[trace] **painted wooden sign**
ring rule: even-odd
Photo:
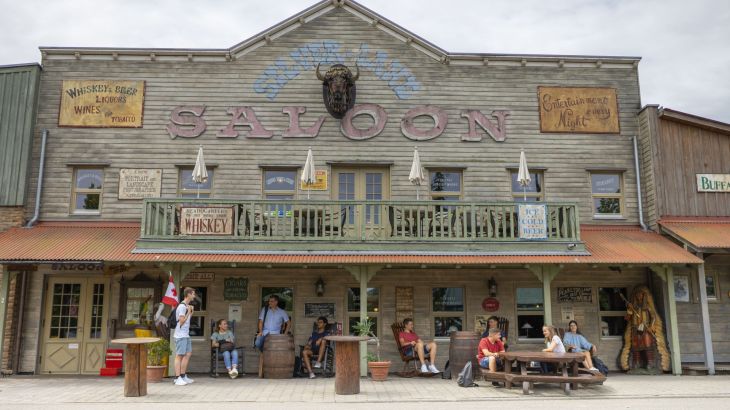
[[[145,81],[103,80],[65,80],[62,85],[59,115],[59,126],[81,127],[142,128]]]
[[[230,206],[228,207],[182,207],[180,213],[180,235],[233,235],[233,222],[234,208]]]
[[[203,281],[212,282],[215,278],[215,274],[212,272],[191,272],[186,275],[185,278],[186,281]]]
[[[230,278],[224,278],[224,300],[231,300],[242,301],[247,300],[248,296],[248,278],[228,277]]]
[[[518,215],[519,237],[520,239],[529,240],[542,240],[547,239],[547,208],[545,204],[518,204]]]
[[[583,88],[551,87],[539,86],[538,91],[538,96],[541,132],[560,133],[620,133],[616,90],[612,88]]]
[[[334,318],[335,312],[335,303],[304,303],[305,311],[305,317],[312,318],[316,318],[322,316],[329,318]]]
[[[696,174],[697,182],[697,188],[698,192],[730,192],[730,174]]]
[[[162,169],[120,169],[119,178],[119,184],[118,199],[131,199],[158,198],[161,194],[161,183]]]
[[[583,302],[588,303],[592,303],[592,287],[558,287],[558,293],[557,298],[559,303],[579,303]]]
[[[328,185],[327,170],[315,170],[315,177],[316,181],[311,184],[306,184],[300,180],[300,190],[312,190],[323,191],[328,189]]]

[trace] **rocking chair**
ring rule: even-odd
[[[401,332],[406,331],[402,322],[394,322],[391,327],[395,340],[396,345],[402,361],[403,361],[403,367],[401,372],[396,373],[402,377],[413,377],[421,373],[418,368],[418,359],[416,355],[407,353],[408,346],[401,346],[399,336]],[[409,365],[412,361],[413,365],[413,370],[408,370]]]

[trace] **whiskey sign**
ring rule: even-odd
[[[539,86],[538,91],[538,98],[541,132],[553,133],[620,133],[616,90],[612,88],[584,88],[550,87]]]
[[[118,199],[133,199],[156,198],[160,197],[161,193],[161,183],[162,169],[120,169],[119,178],[119,186]]]
[[[180,235],[233,235],[233,221],[234,209],[231,205],[227,207],[182,207],[180,213]]]
[[[145,81],[103,80],[65,80],[62,85],[58,126],[79,127],[89,127],[138,128],[142,127],[143,110],[145,87]]]

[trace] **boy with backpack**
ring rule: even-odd
[[[181,386],[193,383],[193,379],[189,378],[186,373],[189,360],[192,354],[192,345],[189,333],[190,325],[190,318],[192,317],[194,308],[190,303],[197,297],[194,288],[186,287],[183,291],[184,299],[176,308],[177,323],[173,335],[175,339],[175,371],[176,377],[174,381],[174,385]]]

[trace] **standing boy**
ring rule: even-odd
[[[192,345],[189,333],[190,325],[190,318],[192,317],[194,308],[191,303],[196,297],[195,289],[186,286],[183,291],[184,297],[183,301],[177,306],[176,315],[178,318],[174,332],[175,344],[175,371],[176,377],[173,384],[180,386],[193,383],[193,379],[189,378],[186,373],[189,360],[192,354]]]

